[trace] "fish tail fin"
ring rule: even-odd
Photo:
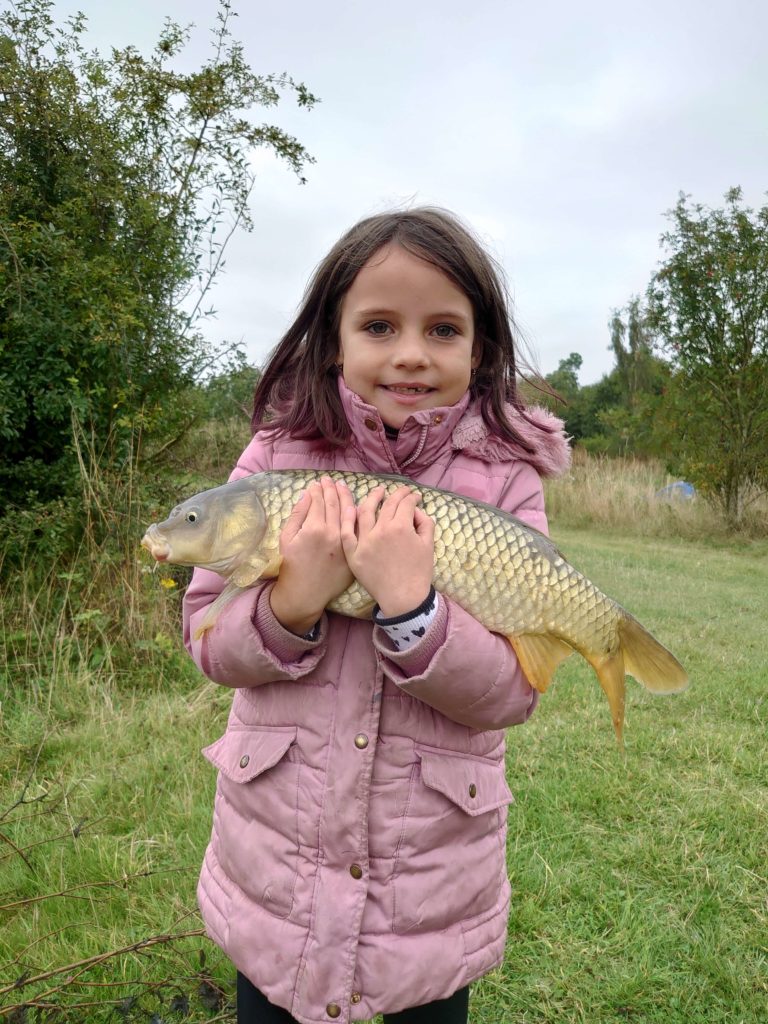
[[[573,648],[562,640],[549,634],[520,634],[506,637],[515,651],[523,671],[530,684],[541,693],[545,692],[552,680],[552,676],[561,662],[574,653]]]
[[[661,695],[681,691],[688,685],[688,676],[684,668],[671,652],[656,640],[634,617],[628,615],[620,623],[618,628],[626,671],[648,689]]]
[[[213,602],[208,607],[202,619],[194,632],[193,637],[196,640],[200,639],[215,623],[222,609],[240,593],[245,589],[231,582],[229,582]]]

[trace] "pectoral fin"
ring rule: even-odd
[[[546,691],[559,664],[574,653],[573,648],[556,637],[546,634],[524,634],[508,636],[508,639],[515,651],[524,673],[531,685],[542,693]]]
[[[250,586],[259,579],[277,577],[283,557],[278,552],[270,555],[260,556],[251,556],[248,562],[238,567],[231,575],[231,581],[239,587],[244,588]]]
[[[230,581],[214,601],[209,605],[203,618],[193,634],[193,638],[197,640],[201,638],[203,634],[213,626],[221,611],[226,605],[245,589]]]

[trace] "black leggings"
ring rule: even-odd
[[[384,1014],[384,1024],[466,1024],[468,1015],[469,987],[464,987],[446,999],[436,1001],[392,1014]],[[244,976],[238,971],[237,978],[237,1024],[295,1024],[295,1019],[284,1009],[271,1004],[261,992]]]

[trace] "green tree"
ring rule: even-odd
[[[568,401],[576,397],[579,391],[578,373],[583,363],[583,357],[578,353],[571,353],[568,357],[560,361],[556,370],[546,376],[546,381],[559,396]]]
[[[575,442],[595,451],[604,452],[625,450],[620,444],[613,444],[611,436],[606,435],[603,413],[613,408],[621,401],[622,395],[616,368],[595,383],[581,386],[578,380],[578,374],[583,361],[579,353],[572,353],[560,362],[557,369],[546,376],[545,380],[562,400],[565,407],[559,407],[555,400],[544,398],[545,404],[564,420],[566,431]]]
[[[768,205],[756,211],[743,205],[741,189],[735,188],[726,193],[724,209],[714,209],[691,203],[683,194],[669,216],[673,227],[661,237],[666,256],[648,289],[650,325],[656,331],[674,370],[665,414],[675,435],[680,468],[691,481],[718,500],[731,524],[737,526],[742,517],[749,486],[768,487],[768,241]]]
[[[556,370],[546,376],[545,380],[562,402],[561,406],[554,397],[548,398],[545,394],[543,401],[553,411],[563,419],[567,432],[575,442],[582,442],[589,434],[594,426],[590,400],[591,390],[589,386],[585,387],[579,385],[578,374],[584,361],[580,354],[575,352],[560,361]]]
[[[602,449],[611,454],[630,454],[641,457],[659,454],[663,441],[657,430],[657,412],[669,380],[669,364],[654,352],[655,340],[648,310],[643,305],[639,297],[635,296],[621,309],[613,311],[609,324],[610,343],[616,362],[611,374],[610,398],[597,409],[597,416],[600,426],[599,434],[607,441]]]
[[[217,273],[228,238],[238,226],[251,227],[248,202],[254,179],[248,160],[255,147],[267,147],[299,176],[310,157],[296,140],[271,123],[258,123],[252,111],[274,106],[286,92],[308,109],[316,98],[287,76],[255,75],[230,31],[233,15],[229,0],[219,2],[212,54],[199,70],[183,73],[173,69],[189,35],[186,30],[168,20],[153,52],[146,58],[133,48],[113,49],[108,59],[84,48],[85,21],[81,14],[60,27],[53,23],[51,0],[19,0],[0,14],[0,484],[3,509],[68,493],[77,470],[73,422],[90,437],[90,450],[118,466],[140,433],[143,451],[185,429],[191,385],[216,364],[217,352],[204,342],[199,328],[206,294]]]
[[[630,409],[636,406],[643,395],[654,391],[659,378],[659,360],[653,350],[654,340],[647,311],[642,307],[639,297],[634,296],[623,310],[614,310],[609,326],[611,340],[610,347],[615,356],[617,376],[623,392],[625,405]]]

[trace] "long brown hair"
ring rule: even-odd
[[[524,404],[517,387],[517,362],[513,325],[501,271],[468,229],[447,211],[427,207],[376,215],[358,222],[336,244],[317,267],[307,287],[299,312],[268,360],[254,395],[253,432],[268,429],[297,438],[324,439],[333,446],[346,444],[351,432],[339,397],[337,384],[340,316],[342,300],[360,270],[385,245],[396,244],[442,271],[469,297],[474,313],[475,338],[482,357],[470,384],[471,397],[480,399],[481,414],[491,432],[533,451],[509,422],[504,403],[511,404],[525,417]]]

